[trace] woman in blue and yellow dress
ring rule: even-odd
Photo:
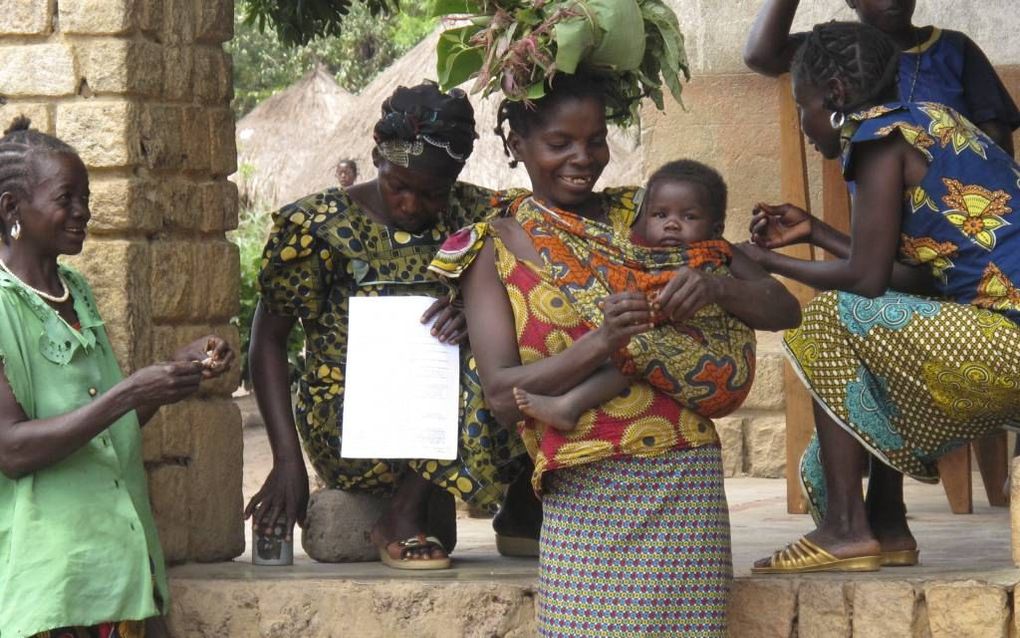
[[[934,26],[916,26],[913,22],[916,0],[846,0],[849,7],[854,10],[861,23],[877,28],[895,41],[901,50],[898,80],[901,99],[908,102],[937,102],[950,107],[967,118],[1010,154],[1014,153],[1012,134],[1020,125],[1020,112],[991,63],[978,45],[964,33]],[[745,61],[752,70],[772,77],[788,72],[793,55],[806,38],[806,33],[789,33],[800,0],[765,0],[748,37],[744,53]]]
[[[756,565],[761,573],[836,570],[869,570],[918,562],[917,544],[906,523],[902,494],[903,474],[928,482],[938,481],[936,460],[951,449],[1008,424],[1020,407],[1020,226],[1011,220],[1020,197],[1020,165],[972,123],[947,105],[897,102],[896,75],[899,53],[894,43],[871,26],[848,23],[817,25],[793,60],[794,90],[804,131],[825,157],[842,157],[844,176],[857,182],[850,237],[791,206],[761,206],[752,223],[756,257],[765,268],[824,290],[805,310],[802,327],[788,332],[784,340],[793,364],[815,397],[816,435],[801,461],[801,477],[819,528]],[[825,263],[800,261],[767,250],[806,240],[838,257]],[[866,500],[861,498],[861,467],[866,453],[872,458]]]
[[[274,452],[274,465],[260,492],[250,501],[246,513],[266,528],[285,518],[287,533],[304,518],[308,495],[308,479],[296,437],[299,432],[313,467],[328,488],[368,491],[389,497],[389,505],[372,534],[382,560],[397,568],[431,569],[447,567],[455,535],[452,494],[480,507],[495,509],[524,449],[518,438],[489,417],[482,400],[474,362],[466,345],[462,349],[460,457],[455,461],[418,460],[406,461],[340,458],[349,300],[353,296],[423,295],[438,298],[423,320],[436,316],[433,332],[443,342],[459,343],[467,337],[462,313],[449,302],[449,288],[426,269],[447,235],[490,214],[494,192],[456,180],[476,139],[473,110],[464,92],[445,94],[429,83],[409,88],[400,87],[382,104],[382,116],[374,128],[377,178],[344,189],[335,187],[299,200],[277,211],[259,275],[260,298],[252,329],[251,356],[252,380]],[[287,337],[298,320],[305,331],[305,356],[292,417],[286,349]],[[443,521],[430,520],[429,502],[440,498]],[[400,388],[393,388],[394,400],[399,400]]]

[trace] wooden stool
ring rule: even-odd
[[[1009,454],[1005,431],[989,434],[944,456],[937,465],[952,512],[959,514],[973,512],[971,480],[971,450],[975,452],[990,506],[1006,506],[1008,502],[1002,489],[1008,474]],[[811,212],[810,196],[804,140],[791,88],[790,76],[786,73],[778,82],[780,113],[781,199]],[[814,431],[812,398],[787,361],[785,367],[787,508],[789,513],[807,513],[807,506],[801,491],[798,473],[799,461]],[[851,203],[839,160],[822,160],[822,221],[849,235]],[[815,291],[809,286],[788,279],[783,281],[802,306],[814,297]],[[809,245],[797,245],[782,249],[782,253],[801,259],[816,259],[814,248]],[[822,253],[821,258],[828,259],[833,256]]]

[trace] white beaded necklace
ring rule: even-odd
[[[36,288],[26,283],[11,270],[3,260],[0,260],[0,267],[11,276],[27,288],[34,292],[43,299],[55,303],[64,303],[69,299],[70,295],[69,289],[63,279],[58,273],[58,279],[63,289],[62,295],[52,295]]]

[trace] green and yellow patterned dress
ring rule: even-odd
[[[844,174],[851,174],[855,145],[899,135],[927,159],[928,170],[920,185],[904,193],[899,260],[910,265],[928,265],[937,283],[939,298],[924,298],[891,291],[871,300],[842,290],[822,293],[805,308],[802,326],[786,333],[785,343],[795,368],[824,409],[877,459],[918,481],[938,481],[937,459],[948,451],[986,433],[1010,424],[1020,413],[1020,225],[1014,218],[1020,197],[1020,166],[976,127],[949,107],[934,103],[892,103],[851,115],[844,130]],[[827,499],[820,448],[814,436],[801,462],[801,478],[817,520],[823,516]]]
[[[445,237],[463,226],[480,221],[493,210],[494,192],[459,181],[451,191],[449,206],[432,228],[418,235],[389,228],[374,221],[343,190],[334,188],[303,198],[277,211],[258,279],[262,302],[270,313],[299,319],[306,334],[306,353],[295,405],[297,427],[315,471],[328,487],[388,494],[401,473],[408,468],[466,501],[492,510],[502,497],[502,483],[514,473],[525,448],[515,434],[499,425],[484,407],[475,361],[467,346],[462,346],[460,457],[454,461],[421,460],[409,461],[346,459],[340,457],[349,303],[351,296],[427,295],[437,298],[451,294],[448,287],[426,269]],[[398,399],[399,388],[394,388],[394,399]]]

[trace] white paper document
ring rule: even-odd
[[[441,343],[430,334],[431,325],[421,324],[420,318],[436,299],[417,296],[392,296],[388,297],[352,297],[349,301],[349,328],[343,415],[342,458],[423,459],[453,460],[457,457],[460,363],[458,346]]]

